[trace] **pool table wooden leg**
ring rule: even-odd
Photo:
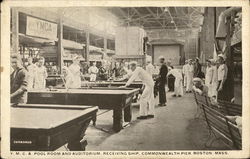
[[[73,134],[69,139],[67,147],[70,151],[84,151],[87,144],[87,141],[85,137],[85,132],[91,120],[91,118],[87,119],[84,123],[79,123],[77,124],[81,126],[80,127],[74,130],[77,132]],[[92,119],[93,121],[93,116]]]
[[[117,108],[113,110],[113,129],[115,132],[119,132],[123,127],[123,121],[122,108]]]
[[[124,109],[124,121],[127,122],[131,122],[132,117],[131,104],[125,108]]]
[[[96,125],[97,116],[95,115],[92,120],[93,124],[93,126],[97,126]]]
[[[85,151],[85,149],[88,143],[87,142],[86,138],[84,137],[79,136],[81,137],[77,137],[73,139],[72,139],[69,141],[68,142],[67,148],[71,151]]]
[[[82,145],[79,138],[77,139],[75,139],[68,142],[67,148],[71,151],[83,151]],[[85,147],[84,148],[85,150]]]

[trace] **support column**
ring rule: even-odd
[[[107,54],[107,39],[105,35],[104,40],[104,53]]]
[[[233,52],[231,50],[231,28],[232,30],[231,25],[231,18],[230,16],[227,20],[227,24],[226,22],[227,27],[226,30],[227,28],[226,42],[226,51],[225,51],[227,59],[226,57],[226,63],[228,67],[228,72],[227,81],[229,82],[225,83],[225,87],[227,87],[228,91],[225,91],[228,93],[224,96],[228,97],[228,101],[230,101],[234,96],[234,74],[233,69],[234,71],[234,67],[233,60],[234,62]]]
[[[86,52],[85,56],[86,62],[89,62],[89,47],[90,43],[89,36],[89,30],[87,30],[86,33]]]
[[[62,17],[60,17],[58,25],[58,50],[57,48],[58,52],[58,56],[57,57],[58,61],[59,73],[62,73],[62,67],[64,66],[63,61],[63,52],[64,50],[62,42],[63,38],[63,26]]]
[[[11,42],[11,53],[18,53],[19,49],[19,23],[18,10],[14,8],[12,8],[11,11],[11,17],[12,15],[11,19],[12,25],[11,31],[12,33]]]
[[[152,57],[152,64],[156,65],[156,63],[154,63],[155,61],[154,46],[152,43],[151,47]]]
[[[199,52],[199,34],[195,39],[195,45],[196,57],[199,57],[200,58],[201,54],[201,52]],[[204,50],[203,53],[204,55]],[[201,60],[203,59],[201,59],[199,59]],[[202,62],[203,62],[204,61],[202,61]]]

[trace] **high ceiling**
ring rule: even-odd
[[[204,9],[203,7],[114,7],[107,8],[107,9],[118,17],[121,21],[121,25],[126,26],[140,26],[147,30],[148,29],[186,29],[199,28],[202,23],[203,19]]]

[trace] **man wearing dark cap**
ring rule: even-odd
[[[27,101],[27,95],[28,75],[26,70],[22,67],[21,62],[21,58],[19,54],[12,54],[11,57],[11,67],[12,67],[14,71],[11,73],[10,78],[10,85],[11,91],[10,89],[11,97],[11,103],[26,103]]]
[[[201,64],[199,63],[199,59],[200,58],[196,57],[194,67],[194,79],[195,77],[202,78],[203,78],[203,74],[201,70]]]
[[[166,95],[165,88],[166,82],[166,78],[168,71],[168,69],[165,63],[165,58],[162,56],[159,57],[160,66],[161,64],[159,75],[159,80],[158,78],[159,82],[159,106],[166,106]]]

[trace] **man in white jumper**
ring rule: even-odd
[[[171,75],[171,74],[175,77],[174,90],[175,94],[171,95],[174,97],[178,97],[176,96],[180,97],[183,96],[183,79],[182,75],[181,70],[175,69],[176,68],[172,69],[168,72],[167,76]]]
[[[147,57],[146,62],[147,60],[146,70],[153,78],[153,75],[155,71],[155,69],[152,63],[152,61],[151,57]]]
[[[194,68],[192,64],[192,60],[190,58],[187,66],[187,80],[186,93],[191,93],[192,91],[193,76],[194,74]]]
[[[93,64],[88,70],[88,71],[90,75],[90,82],[95,82],[96,81],[96,77],[99,70],[98,69],[96,66],[96,62],[93,62]]]
[[[185,65],[183,65],[183,67],[182,72],[184,76],[184,87],[188,86],[187,85],[187,69],[188,65],[187,67],[188,63],[188,60],[185,61]]]
[[[213,83],[214,70],[211,64],[212,60],[211,62],[211,58],[210,60],[207,60],[207,65],[205,77],[205,84],[208,88],[208,96],[211,97],[213,96],[212,81]]]
[[[155,108],[154,99],[154,92],[153,94],[154,88],[154,82],[152,76],[148,73],[142,68],[141,67],[137,67],[137,62],[134,61],[130,63],[130,65],[132,72],[131,74],[126,74],[128,75],[124,78],[129,78],[125,86],[121,86],[124,87],[128,87],[134,80],[138,78],[141,80],[145,87],[141,96],[140,103],[140,110],[139,112],[140,116],[136,118],[139,119],[155,118],[154,117],[154,106]]]

